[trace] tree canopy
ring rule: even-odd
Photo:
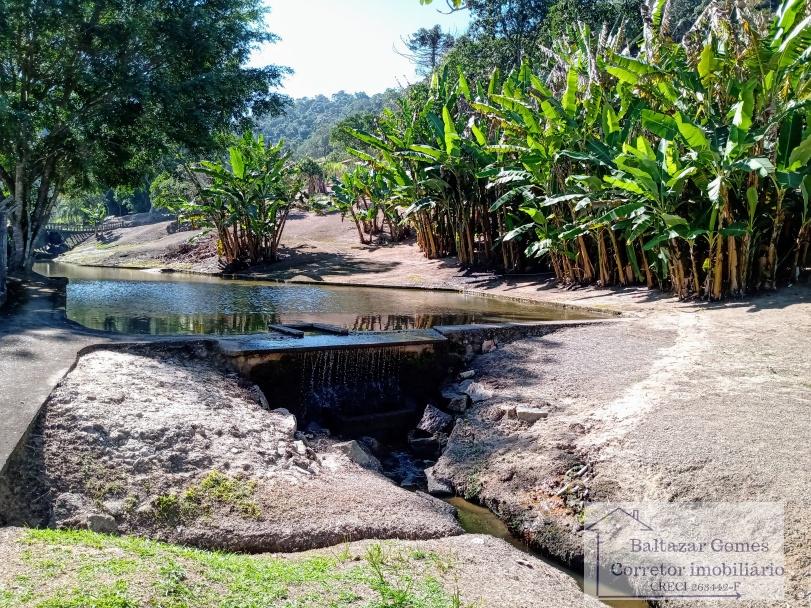
[[[251,49],[274,38],[265,28],[265,9],[260,0],[77,0],[0,0],[0,190],[13,196],[15,205],[10,215],[13,232],[12,266],[31,265],[34,242],[61,192],[68,187],[85,187],[92,183],[112,186],[141,181],[154,160],[177,146],[198,152],[213,147],[217,131],[234,128],[252,115],[278,111],[285,99],[274,91],[286,69],[274,66],[245,68]]]

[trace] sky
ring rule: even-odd
[[[362,91],[372,94],[417,80],[413,66],[407,59],[397,54],[392,46],[405,50],[401,40],[421,27],[431,27],[438,23],[447,31],[457,34],[464,33],[469,16],[466,12],[444,15],[437,12],[437,8],[446,6],[442,0],[436,0],[431,6],[421,6],[418,0],[266,0],[269,6],[268,29],[282,39],[255,52],[251,65],[277,64],[294,68],[295,74],[286,78],[283,85],[283,92],[293,97],[313,96],[319,94],[330,95],[341,90],[351,93]]]

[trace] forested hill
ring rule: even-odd
[[[329,97],[323,95],[297,99],[288,107],[285,114],[260,120],[259,125],[262,132],[272,141],[283,139],[295,156],[319,158],[328,156],[334,148],[330,141],[330,133],[336,124],[347,117],[357,114],[378,114],[398,96],[397,90],[390,90],[383,93],[370,96],[363,92],[351,94],[342,91]]]

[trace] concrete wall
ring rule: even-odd
[[[475,324],[434,327],[434,330],[445,336],[454,350],[468,361],[477,355],[494,350],[500,345],[530,337],[547,335],[560,329],[598,323],[613,322],[609,319],[595,319],[593,320],[549,321],[518,323],[482,324]]]

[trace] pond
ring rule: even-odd
[[[316,322],[340,325],[354,331],[385,331],[428,328],[436,325],[481,322],[528,321],[584,318],[584,315],[561,309],[461,293],[426,290],[328,286],[313,284],[290,284],[256,281],[233,280],[209,276],[141,270],[87,267],[51,262],[36,265],[35,270],[47,277],[67,277],[67,317],[87,328],[129,334],[171,335],[180,334],[244,334],[265,332],[269,323]]]

